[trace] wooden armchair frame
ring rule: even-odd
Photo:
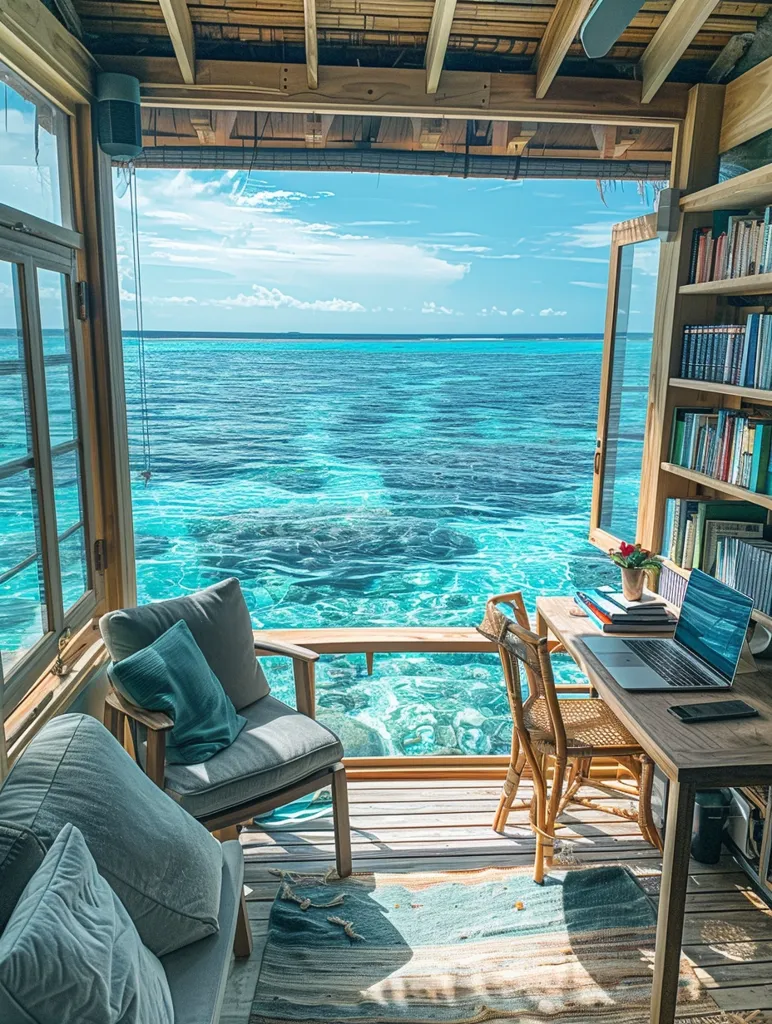
[[[344,765],[339,762],[263,798],[197,819],[210,831],[217,833],[220,839],[237,837],[236,826],[312,792],[331,785],[337,870],[340,877],[350,876],[352,868],[350,830],[346,774]],[[126,721],[145,727],[147,731],[147,745],[144,772],[160,788],[165,789],[165,764],[166,734],[173,726],[173,720],[164,713],[144,709],[135,705],[112,687],[105,700],[105,725],[123,746]],[[257,636],[255,642],[256,655],[265,654],[285,656],[292,658],[297,710],[309,717],[315,717],[315,663],[319,657],[317,653],[290,643],[262,640]],[[234,945],[236,957],[249,957],[251,950],[251,935],[246,914],[246,905],[243,896]]]

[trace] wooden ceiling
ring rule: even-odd
[[[304,63],[307,15],[313,6],[319,64],[415,68],[424,66],[430,27],[437,3],[430,0],[300,0],[192,0],[187,4],[197,58]],[[528,3],[493,0],[458,0],[451,14],[444,68],[458,70],[529,71],[556,5],[556,0],[532,0]],[[164,9],[170,0],[74,0],[88,47],[96,54],[168,56],[174,52]],[[772,4],[750,0],[721,0],[688,44],[670,76],[674,80],[699,81],[732,37],[753,32]],[[674,4],[674,0],[648,0],[604,60],[588,61],[574,32],[562,68],[563,73],[609,77],[634,77],[641,57]]]

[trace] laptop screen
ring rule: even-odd
[[[737,591],[695,568],[691,573],[679,617],[674,638],[730,682],[733,680],[743,644],[753,605],[752,601]]]

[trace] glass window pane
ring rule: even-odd
[[[82,506],[80,460],[76,449],[55,456],[53,460],[54,493],[57,525],[57,533],[60,537],[83,519]]]
[[[68,310],[67,279],[65,275],[53,271],[38,269],[38,288],[45,369],[50,438],[52,447],[77,438],[77,422]]]
[[[34,479],[32,471],[23,471],[0,480],[0,578],[9,573],[23,561],[40,552],[40,540],[37,498],[34,487]]]
[[[88,590],[88,568],[85,549],[84,529],[81,527],[61,542],[59,547],[63,600],[63,605],[65,612]]]
[[[10,263],[0,260],[0,425],[0,465],[21,458],[30,453],[32,448],[26,371],[17,267]]]
[[[659,253],[659,240],[652,240],[623,246],[621,250],[616,322],[610,382],[608,422],[605,443],[603,483],[601,498],[600,526],[616,537],[629,542],[635,542],[648,396],[654,314],[654,296]]]
[[[0,202],[21,211],[59,225],[70,226],[69,204],[69,176],[67,168],[69,153],[67,116],[0,61]],[[62,203],[63,190],[68,198]]]
[[[2,662],[3,676],[7,679],[11,668],[48,632],[46,608],[43,598],[43,586],[39,560],[35,560],[32,564],[0,584],[0,658]]]

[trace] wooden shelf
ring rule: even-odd
[[[733,484],[715,479],[703,473],[689,469],[664,461],[661,465],[662,470],[669,473],[683,478],[734,498],[750,502],[772,510],[772,495],[761,494]]]
[[[772,272],[731,279],[688,284],[680,286],[679,293],[685,295],[747,295],[768,294],[772,293]]]
[[[772,390],[750,388],[717,382],[703,381],[672,377],[669,382],[670,386],[697,391],[739,397],[751,401],[772,404]]]
[[[683,213],[709,212],[726,209],[742,209],[760,206],[772,205],[772,165],[766,165],[686,196],[680,200],[680,208]]]

